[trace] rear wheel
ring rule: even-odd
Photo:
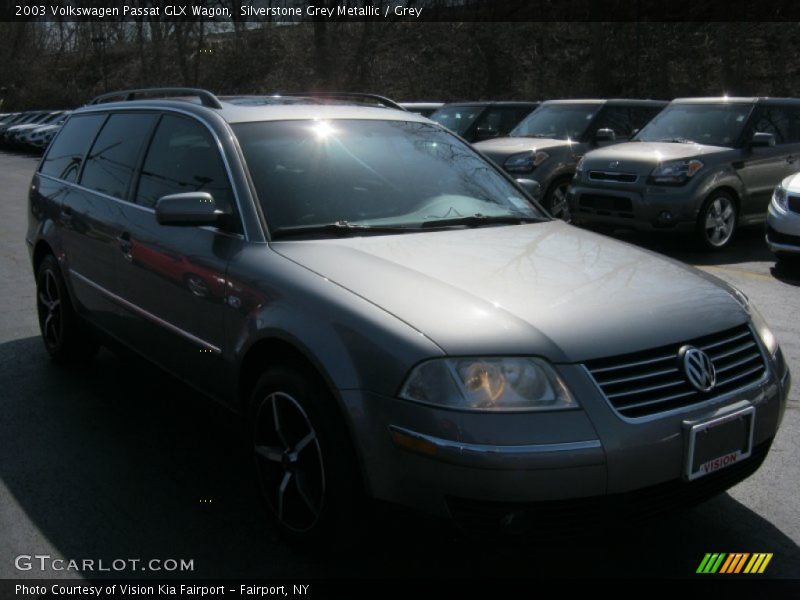
[[[723,191],[718,191],[712,193],[705,201],[699,213],[696,229],[698,241],[704,249],[719,250],[727,247],[731,242],[734,236],[738,217],[738,212],[735,199],[728,193]]]
[[[571,183],[571,178],[564,177],[557,180],[550,185],[544,200],[545,206],[552,216],[559,219],[567,221],[571,221],[571,216],[567,200],[567,193]]]
[[[276,527],[284,539],[305,550],[357,539],[363,519],[364,504],[355,456],[335,400],[316,374],[301,366],[274,366],[265,371],[257,383],[251,396],[249,411],[251,436],[257,477],[264,501]]]
[[[38,267],[36,278],[37,298],[37,311],[41,334],[46,349],[53,360],[59,363],[83,362],[93,357],[99,349],[99,345],[92,331],[83,323],[75,312],[70,299],[56,259],[53,255],[47,255]]]

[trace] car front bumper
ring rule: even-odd
[[[699,210],[704,196],[702,190],[691,184],[679,187],[590,183],[586,181],[573,181],[567,198],[571,214],[576,222],[601,224],[646,231],[659,230],[663,231],[690,232],[695,229]]]
[[[774,253],[783,253],[800,255],[800,213],[789,211],[780,211],[771,203],[768,210],[766,230],[766,242],[770,249]]]
[[[663,503],[679,506],[681,499],[718,493],[751,473],[762,461],[783,417],[791,377],[781,357],[771,360],[764,379],[751,387],[672,412],[642,419],[626,419],[616,413],[582,365],[560,365],[559,369],[583,409],[550,413],[480,414],[445,410],[355,390],[340,392],[348,411],[370,496],[422,510],[431,514],[460,520],[464,513],[500,510],[500,521],[528,506],[537,509],[583,503],[647,496],[649,490],[670,490]],[[730,414],[754,406],[753,454],[736,464],[690,482],[684,479],[689,424]]]

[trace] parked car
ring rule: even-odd
[[[505,137],[476,144],[476,148],[514,176],[535,179],[543,190],[545,206],[553,216],[566,220],[571,219],[566,198],[578,162],[585,153],[594,148],[628,140],[667,105],[665,101],[616,99],[612,100],[554,100],[545,102],[521,122]]]
[[[768,210],[766,230],[766,241],[770,249],[775,255],[778,261],[783,263],[800,264],[800,174],[795,174],[784,179],[775,189]]]
[[[36,111],[31,112],[26,112],[17,114],[0,123],[0,136],[2,136],[8,128],[16,125],[30,122],[41,115],[43,113]]]
[[[58,111],[53,117],[46,119],[42,123],[17,130],[12,134],[10,134],[12,144],[23,147],[32,148],[41,148],[47,146],[43,143],[45,139],[49,140],[65,121],[72,111]]]
[[[43,150],[47,147],[54,136],[60,128],[62,123],[59,124],[45,125],[35,129],[25,134],[22,143],[35,150]],[[64,118],[66,121],[66,116]]]
[[[248,418],[255,473],[276,526],[287,538],[311,544],[352,535],[367,497],[389,501],[470,523],[512,527],[541,518],[573,523],[603,507],[619,507],[625,516],[668,509],[718,493],[754,472],[765,457],[785,411],[791,378],[777,341],[751,302],[739,291],[707,273],[548,217],[501,169],[443,127],[403,110],[289,98],[286,105],[219,98],[204,90],[163,90],[164,95],[192,94],[199,102],[157,99],[142,100],[135,91],[105,97],[72,113],[42,159],[30,187],[27,239],[36,278],[36,305],[45,348],[56,362],[91,358],[99,341],[116,340]]]
[[[8,127],[3,133],[3,140],[5,144],[12,146],[17,146],[21,145],[21,136],[26,133],[44,125],[53,124],[63,117],[64,111],[47,111],[39,117],[33,119],[27,123],[19,124]]]
[[[467,102],[447,104],[432,114],[430,119],[448,128],[469,142],[476,142],[506,135],[526,116],[538,106],[539,102]]]
[[[399,105],[406,110],[422,116],[429,117],[445,104],[441,102],[400,102]]]
[[[584,223],[650,231],[693,232],[704,249],[717,250],[729,246],[738,226],[763,224],[773,190],[781,180],[800,169],[800,100],[773,98],[688,98],[675,100],[628,143],[590,152],[584,158],[576,175],[570,196],[570,206],[574,216]]]

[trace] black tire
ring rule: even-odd
[[[569,222],[571,221],[571,216],[567,202],[567,191],[571,185],[572,177],[562,177],[555,180],[548,188],[543,201],[544,206],[553,217]]]
[[[250,442],[253,448],[257,481],[268,512],[281,537],[299,550],[310,551],[330,549],[335,542],[337,548],[353,543],[362,537],[366,505],[356,457],[342,417],[331,394],[318,375],[302,365],[275,365],[267,369],[258,380],[251,395],[248,409]]]
[[[56,258],[52,255],[47,255],[42,261],[36,273],[37,311],[41,334],[46,349],[52,360],[60,364],[70,364],[86,362],[96,355],[100,346],[93,331],[85,324],[75,312],[68,293]]]
[[[705,200],[698,215],[696,226],[696,239],[701,248],[705,250],[719,251],[729,247],[735,236],[738,220],[738,208],[736,200],[730,193],[721,190],[712,192]]]

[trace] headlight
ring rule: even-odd
[[[753,325],[762,343],[773,357],[777,354],[779,347],[777,340],[771,331],[765,319],[745,294],[736,288],[733,288],[733,294],[735,299],[743,306],[750,316]]]
[[[531,151],[510,156],[503,164],[503,168],[509,172],[529,172],[549,158],[549,154],[543,151],[533,152]]]
[[[680,185],[685,183],[695,175],[705,165],[701,161],[694,159],[686,161],[681,161],[665,163],[660,165],[654,169],[650,176],[650,182],[653,183],[667,185]]]
[[[775,207],[784,212],[788,211],[788,197],[787,190],[782,185],[778,185],[775,189],[772,198],[772,202],[775,206]]]
[[[524,411],[557,410],[576,408],[578,404],[551,365],[542,359],[509,357],[511,358],[469,358],[437,359],[425,362],[415,367],[408,377],[400,392],[401,398],[413,401],[456,409],[475,411]]]

